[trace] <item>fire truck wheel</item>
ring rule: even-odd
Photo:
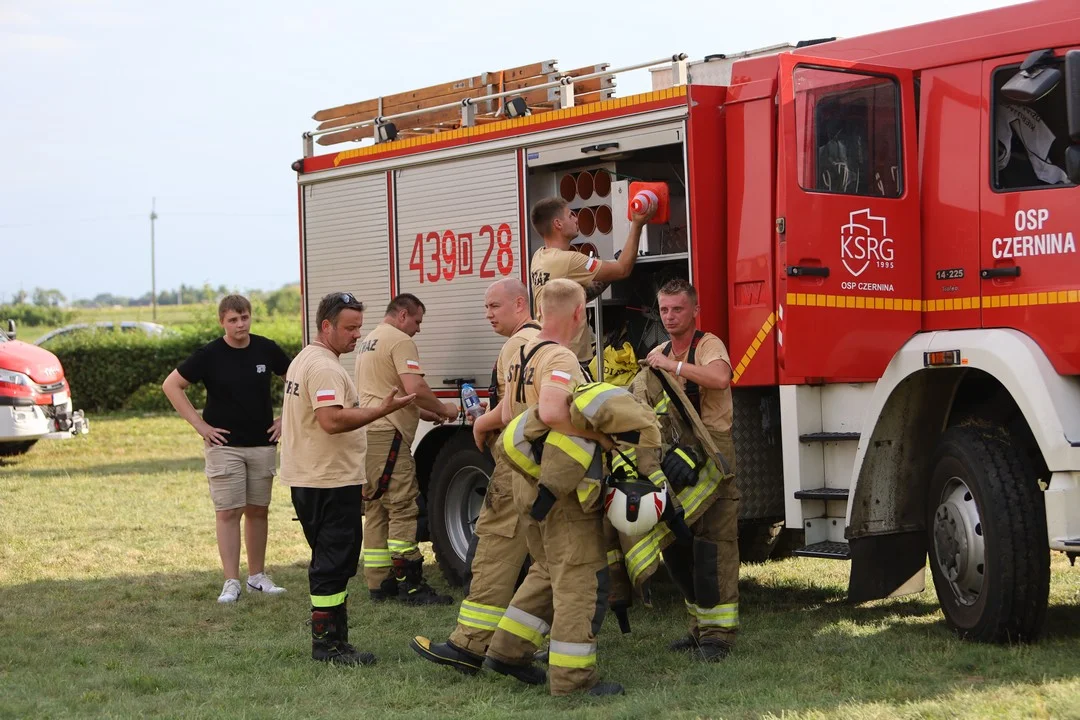
[[[949,428],[942,437],[934,459],[927,504],[928,549],[935,588],[947,623],[963,638],[985,642],[1025,642],[1037,639],[1045,618],[1049,591],[1049,551],[1043,502],[1032,467],[1002,428],[988,425],[967,425]]]
[[[0,457],[9,457],[21,455],[26,453],[36,444],[37,440],[8,443],[0,443]]]
[[[471,434],[463,432],[457,435],[442,448],[435,459],[427,492],[428,516],[431,539],[436,558],[447,582],[453,586],[462,586],[467,568],[466,559],[469,545],[473,537],[475,525],[484,501],[484,494],[495,463],[489,456],[479,452],[473,442]]]

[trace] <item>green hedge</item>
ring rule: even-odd
[[[75,317],[75,313],[58,307],[32,305],[24,303],[10,305],[0,305],[0,328],[6,332],[8,319],[16,320],[17,328],[21,326],[59,326],[71,323]]]
[[[151,338],[140,333],[92,332],[59,339],[49,348],[60,360],[70,385],[74,407],[89,412],[102,412],[122,409],[141,410],[170,410],[171,406],[160,389],[161,383],[179,364],[198,348],[221,335],[221,328],[188,327],[177,334]],[[299,323],[272,322],[253,327],[253,332],[275,340],[291,359],[301,350],[301,333]],[[200,385],[189,389],[188,396],[198,408],[205,402],[205,392]],[[282,381],[274,376],[272,386],[275,407],[279,407],[282,400]]]

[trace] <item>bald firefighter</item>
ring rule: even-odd
[[[513,503],[510,467],[501,454],[496,454],[496,464],[488,486],[467,557],[469,567],[465,581],[466,598],[461,604],[456,628],[446,643],[434,644],[426,637],[416,636],[410,645],[421,657],[471,675],[480,671],[491,638],[514,593],[515,585],[528,554],[524,532],[519,532],[521,513]],[[504,427],[503,404],[508,403],[506,392],[507,384],[517,379],[522,348],[537,337],[541,326],[531,319],[527,287],[518,278],[506,278],[492,283],[485,295],[485,308],[488,320],[497,334],[508,337],[501,350],[493,372],[489,411],[478,419],[472,428],[478,449],[486,451],[489,436]]]
[[[535,252],[531,260],[531,280],[537,321],[543,323],[544,315],[542,301],[547,284],[554,279],[567,279],[579,284],[585,289],[587,299],[591,299],[601,294],[609,283],[629,278],[636,261],[642,228],[655,213],[655,208],[647,214],[633,214],[631,228],[622,251],[617,260],[604,260],[572,250],[570,244],[579,234],[577,215],[561,197],[550,197],[538,201],[531,210],[530,220],[535,230],[544,239],[544,246]],[[569,347],[576,355],[580,363],[589,363],[594,353],[592,345],[595,339],[590,328],[584,322],[571,340]]]
[[[439,400],[425,381],[417,347],[412,338],[419,333],[426,307],[415,295],[401,294],[389,303],[383,321],[368,334],[358,347],[355,372],[361,407],[376,405],[392,387],[402,387],[406,393],[415,394],[415,403],[374,422],[367,429],[367,447],[365,469],[368,480],[365,493],[364,573],[372,600],[398,599],[408,605],[450,604],[453,598],[435,592],[423,579],[423,557],[418,547],[419,488],[411,448],[420,419],[438,422],[455,419],[459,413],[458,405]]]
[[[689,634],[668,646],[674,651],[693,651],[695,657],[707,661],[719,661],[726,657],[733,646],[738,625],[738,583],[739,561],[737,534],[739,492],[734,482],[735,450],[732,432],[733,407],[731,389],[732,370],[727,348],[717,336],[695,329],[699,308],[696,289],[683,279],[675,279],[664,285],[658,293],[660,316],[671,340],[655,348],[646,359],[651,368],[666,371],[678,381],[720,454],[727,461],[726,475],[710,491],[712,504],[689,526],[693,537],[691,546],[672,544],[663,550],[664,563],[683,592],[690,619]],[[669,479],[690,478],[691,483],[697,484],[703,460],[689,453],[668,452],[663,466]],[[699,496],[705,488],[697,487]]]
[[[548,678],[531,660],[550,630],[549,670],[551,695],[564,695],[583,690],[595,696],[622,693],[618,683],[599,683],[596,670],[596,640],[607,606],[608,574],[599,487],[584,499],[558,485],[560,472],[554,471],[549,483],[529,481],[519,473],[513,473],[514,503],[523,514],[522,521],[532,563],[526,577],[503,614],[486,653],[485,667],[530,684],[541,684]],[[585,381],[575,355],[566,347],[575,336],[584,320],[585,291],[579,284],[559,278],[548,283],[542,300],[545,323],[537,338],[520,349],[517,376],[507,384],[507,397],[503,404],[503,420],[508,423],[530,408],[535,408],[537,420],[549,429],[545,445],[556,445],[587,467],[593,465],[597,443],[610,448],[611,440],[597,432],[576,428],[571,422],[570,409],[573,391]],[[545,461],[545,468],[555,470],[559,465]]]

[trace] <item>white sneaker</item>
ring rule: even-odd
[[[247,577],[247,590],[249,593],[254,592],[262,592],[271,595],[278,595],[286,593],[286,589],[276,585],[270,577],[265,572]]]
[[[220,595],[217,601],[219,603],[235,603],[239,599],[241,591],[239,580],[235,579],[227,579],[224,584]]]

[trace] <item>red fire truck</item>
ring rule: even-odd
[[[1050,550],[1080,553],[1080,257],[1077,253],[1080,157],[1080,6],[1070,0],[1043,0],[856,38],[813,42],[756,57],[713,56],[694,64],[677,54],[656,70],[652,92],[615,99],[607,66],[561,74],[545,63],[546,83],[506,81],[527,71],[517,69],[453,84],[453,102],[424,110],[384,97],[365,120],[358,104],[316,114],[320,127],[304,135],[304,157],[296,163],[307,338],[319,297],[332,290],[356,291],[369,305],[368,328],[394,293],[414,292],[429,308],[417,340],[432,387],[453,398],[463,378],[485,385],[502,339],[490,331],[482,308],[485,288],[499,276],[528,277],[530,256],[542,243],[526,219],[532,201],[560,193],[594,223],[582,246],[610,258],[625,239],[627,182],[666,181],[673,201],[670,221],[649,227],[633,275],[590,304],[599,346],[630,344],[639,357],[665,338],[655,312],[655,290],[670,277],[688,277],[701,293],[700,326],[722,337],[731,351],[743,535],[767,540],[780,520],[802,540],[795,554],[850,561],[849,599],[857,602],[923,590],[927,557],[946,621],[966,638],[991,641],[1034,639],[1042,629],[1048,601]],[[449,578],[460,574],[492,461],[476,452],[467,429],[450,425],[424,432],[414,447],[435,552]],[[375,142],[319,155],[314,145],[366,137]],[[421,113],[442,113],[422,126]]]

